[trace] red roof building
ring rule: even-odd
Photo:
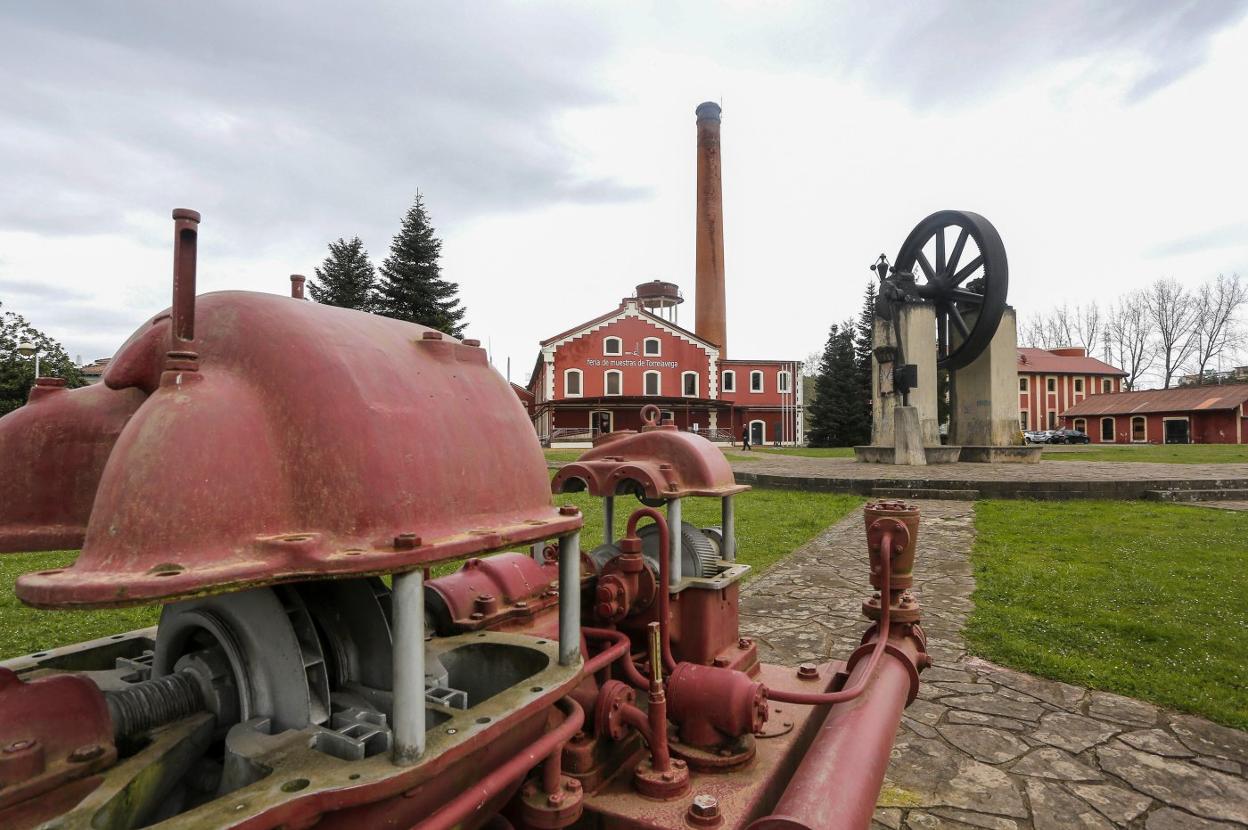
[[[1061,416],[1067,409],[1092,396],[1121,391],[1126,373],[1100,360],[1088,356],[1080,346],[1054,349],[1018,348],[1019,423],[1022,431],[1053,429],[1059,427]]]
[[[1248,436],[1248,383],[1216,386],[1186,386],[1167,389],[1134,391],[1088,398],[1072,406],[1063,413],[1063,420],[1067,426],[1086,430],[1095,443],[1244,443]]]

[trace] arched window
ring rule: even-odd
[[[579,369],[567,369],[564,373],[564,393],[565,397],[582,397],[582,371]]]
[[[787,371],[780,371],[777,376],[778,380],[778,391],[781,393],[786,393],[790,392],[790,373]]]
[[[764,392],[763,376],[763,372],[758,370],[750,372],[750,392]]]
[[[1131,421],[1132,429],[1132,442],[1147,442],[1147,419],[1143,416],[1133,416]]]
[[[1086,428],[1087,426],[1086,419],[1080,418],[1076,418],[1073,423],[1073,428],[1078,431],[1086,433]]]
[[[721,382],[722,391],[727,392],[735,392],[735,371],[727,370],[722,373]]]
[[[698,397],[699,380],[697,372],[687,371],[682,374],[682,395],[686,397]]]
[[[661,356],[661,340],[657,337],[646,337],[643,342],[643,354],[646,356]]]
[[[1102,393],[1109,393],[1113,391],[1113,380],[1110,378],[1102,378]]]
[[[603,339],[603,354],[618,356],[622,354],[622,342],[620,338],[612,336]]]
[[[656,396],[661,395],[661,374],[657,371],[646,371],[644,374],[644,394],[648,396]]]
[[[1116,429],[1115,418],[1111,417],[1105,417],[1101,419],[1101,442],[1116,442]]]
[[[618,370],[607,370],[604,374],[604,385],[605,395],[610,396],[617,396],[622,395],[622,372]]]

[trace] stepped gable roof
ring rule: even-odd
[[[1126,372],[1100,360],[1086,356],[1076,356],[1056,354],[1050,350],[1038,348],[1018,348],[1018,368],[1019,372],[1058,374],[1093,374],[1126,376]]]
[[[1242,405],[1248,400],[1248,384],[1180,387],[1167,389],[1098,394],[1086,398],[1067,409],[1063,416],[1127,415],[1183,411],[1229,410]]]

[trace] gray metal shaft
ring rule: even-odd
[[[680,499],[673,499],[668,502],[668,516],[670,555],[669,578],[669,588],[675,589],[679,584],[682,578],[682,508]]]
[[[395,576],[393,580],[392,604],[393,608],[393,732],[394,740],[393,763],[401,765],[415,764],[425,750],[425,628],[423,575],[420,569]]]
[[[735,512],[734,495],[723,496],[721,503],[721,521],[722,545],[721,557],[728,561],[735,561],[736,554],[735,545]]]
[[[605,496],[603,499],[604,523],[604,543],[610,545],[613,541],[614,513],[614,496]]]
[[[105,699],[113,723],[115,736],[120,737],[138,734],[188,716],[204,709],[203,693],[196,679],[187,673],[178,672],[169,675],[140,682],[126,688],[106,693]]]
[[[580,658],[580,614],[581,606],[580,587],[580,530],[559,537],[559,661],[561,665],[574,665]]]

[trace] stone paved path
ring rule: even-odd
[[[1124,827],[1152,830],[1226,830],[1248,827],[1248,734],[1123,697],[1038,678],[966,656],[960,629],[972,606],[973,581],[968,556],[974,536],[971,502],[919,502],[923,514],[915,576],[935,666],[924,673],[922,695],[907,709],[876,815],[878,830],[932,830],[974,828],[989,830],[1059,830]],[[742,599],[742,632],[757,639],[764,661],[786,664],[847,657],[866,625],[858,610],[866,587],[867,568],[861,514],[854,512],[748,585]]]

